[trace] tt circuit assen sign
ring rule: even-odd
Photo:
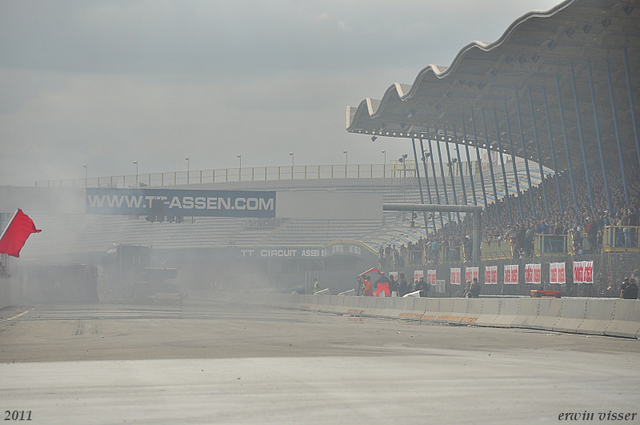
[[[236,217],[275,218],[276,191],[238,191],[204,190],[130,189],[112,189],[86,188],[86,214],[115,215],[142,215],[187,216]]]

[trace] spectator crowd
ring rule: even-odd
[[[509,240],[514,258],[532,257],[536,234],[556,235],[547,239],[548,249],[559,252],[564,249],[564,235],[569,235],[574,253],[598,252],[602,247],[605,226],[615,226],[615,246],[637,247],[638,235],[634,227],[640,225],[640,168],[630,160],[625,166],[628,196],[628,201],[625,195],[620,167],[607,167],[608,188],[611,204],[607,201],[604,179],[599,167],[588,176],[592,196],[590,200],[587,182],[583,171],[574,172],[575,204],[570,177],[567,172],[547,177],[543,183],[531,189],[531,196],[526,192],[520,192],[520,200],[514,193],[490,205],[483,213],[483,238],[481,246]],[[472,251],[471,232],[471,217],[458,217],[456,213],[436,213],[432,220],[443,224],[436,232],[429,232],[414,243],[410,241],[398,247],[391,244],[379,248],[379,262],[381,267],[403,267],[408,264],[437,264],[442,254],[451,254],[450,260],[470,260]],[[558,179],[559,194],[554,179]],[[454,257],[464,255],[464,259]]]

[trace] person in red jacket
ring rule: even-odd
[[[383,272],[382,272],[380,276],[376,281],[376,297],[380,297],[381,295],[379,294],[383,293],[385,297],[390,297],[391,295],[390,287],[390,283],[389,279],[385,276]]]
[[[371,281],[367,275],[365,275],[363,279],[364,289],[364,296],[373,297],[373,285]]]

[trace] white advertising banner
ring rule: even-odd
[[[541,284],[541,264],[525,264],[525,283],[532,284]]]
[[[427,270],[427,283],[431,285],[436,285],[436,270]]]
[[[573,279],[574,283],[586,283],[590,284],[593,283],[593,261],[574,261],[573,266]]]
[[[466,267],[465,270],[465,281],[473,281],[473,278],[479,279],[479,267]]]
[[[451,268],[450,271],[450,283],[453,285],[460,285],[461,283],[461,269],[459,268]]]
[[[517,265],[504,265],[504,283],[507,284],[517,284],[518,282],[518,271],[519,273],[518,267],[520,267],[516,264]]]
[[[497,278],[497,266],[486,266],[485,269],[485,279],[484,283],[487,284],[496,284],[498,283]]]
[[[550,284],[566,284],[565,269],[565,263],[550,263],[549,268]]]

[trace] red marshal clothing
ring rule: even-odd
[[[365,296],[373,297],[373,285],[371,281],[365,281],[364,297]]]
[[[388,282],[381,282],[377,284],[377,288],[376,297],[380,297],[381,292],[384,293],[385,298],[386,297],[390,297],[391,293]]]

